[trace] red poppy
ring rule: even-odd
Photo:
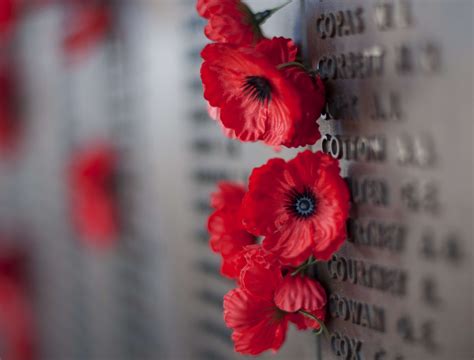
[[[98,145],[77,154],[72,165],[72,207],[74,220],[76,224],[81,237],[89,243],[101,247],[110,247],[117,237],[118,231],[118,205],[114,185],[116,170],[116,156],[114,151],[106,145]]]
[[[74,6],[77,8],[73,13],[69,30],[63,44],[66,51],[70,54],[80,52],[98,43],[104,39],[110,28],[111,22],[111,12],[110,7],[104,4],[96,3],[98,4],[90,3],[81,6],[79,3]]]
[[[206,36],[211,40],[216,42],[238,44],[238,45],[255,44],[264,38],[260,28],[259,23],[255,16],[246,4],[238,0],[198,0],[197,5],[197,10],[200,15],[209,20],[204,31]]]
[[[287,162],[282,159],[271,159],[264,165],[253,170],[249,182],[249,190],[242,203],[242,215],[243,223],[247,230],[253,234],[265,236],[263,243],[264,248],[278,255],[281,263],[296,266],[303,262],[311,255],[320,260],[328,260],[334,252],[338,250],[346,238],[346,229],[345,225],[349,209],[349,194],[347,186],[341,176],[337,160],[321,152],[314,153],[308,150],[299,154],[293,159]]]
[[[286,275],[284,278],[282,274],[283,269],[280,265],[276,257],[266,251],[260,246],[251,246],[246,248],[248,252],[242,254],[245,264],[242,269],[240,277],[240,287],[229,292],[224,298],[224,318],[227,326],[234,330],[232,336],[236,351],[244,354],[255,355],[270,349],[277,351],[284,342],[289,321],[294,323],[300,329],[312,328],[319,329],[319,322],[311,318],[315,318],[322,322],[324,321],[326,301],[326,295],[324,290],[317,282],[306,277]]]
[[[17,248],[14,244],[17,239],[4,236],[0,234],[0,331],[2,343],[2,358],[17,360],[28,360],[34,358],[34,323],[31,305],[27,292],[26,254],[23,249]]]
[[[17,100],[16,82],[15,81],[14,71],[11,66],[2,64],[0,67],[0,152],[9,152],[15,147],[20,130],[20,123],[17,111],[18,107]]]
[[[226,182],[221,182],[218,184],[219,190],[211,195],[211,205],[215,210],[210,216],[208,220],[208,230],[210,234],[210,246],[213,251],[221,254],[223,260],[221,269],[221,273],[230,278],[235,278],[239,275],[239,271],[235,269],[234,261],[236,260],[235,256],[247,245],[254,244],[256,240],[255,236],[247,232],[243,227],[240,215],[240,209],[241,203],[246,191],[244,186],[236,183]]]
[[[20,360],[28,360],[34,358],[33,345],[33,316],[31,306],[25,293],[20,284],[0,273],[0,332],[2,335],[2,357],[5,356],[5,359]]]
[[[272,146],[284,145],[289,146],[306,145],[320,136],[316,121],[320,114],[324,101],[324,92],[321,83],[314,79],[303,70],[292,66],[279,66],[296,61],[297,48],[291,40],[283,38],[274,38],[270,40],[263,40],[254,47],[240,47],[228,44],[208,44],[201,53],[204,60],[201,69],[201,76],[204,88],[204,96],[211,106],[219,109],[219,119],[225,128],[232,130],[240,141],[256,141],[261,140]]]
[[[0,43],[3,43],[8,40],[12,32],[12,29],[16,21],[17,15],[18,0],[2,0],[0,3]]]

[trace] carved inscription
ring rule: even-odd
[[[348,223],[348,241],[353,242],[354,244],[367,246],[390,251],[395,253],[399,253],[403,251],[405,247],[407,231],[406,227],[397,223],[387,223],[375,220],[350,219]]]
[[[345,360],[363,360],[364,358],[362,350],[363,343],[359,340],[344,335],[336,331],[332,333],[330,338],[331,348],[334,354],[338,357]]]
[[[364,177],[360,178],[353,177],[345,179],[348,184],[351,196],[352,203],[356,205],[362,205],[366,204],[387,207],[389,204],[389,188],[385,180],[378,178],[374,178]]]
[[[363,16],[363,8],[357,8],[354,10],[341,10],[336,12],[332,12],[320,14],[316,21],[316,27],[318,35],[322,39],[359,34],[363,32],[365,28]]]
[[[386,332],[385,309],[379,306],[365,303],[359,301],[335,294],[331,294],[329,298],[329,313],[332,318],[336,318],[353,323],[353,324],[368,328],[375,331],[382,332]]]
[[[321,124],[325,134],[321,140],[322,151],[339,160],[351,195],[351,218],[347,224],[347,243],[329,261],[318,264],[322,281],[328,286],[330,339],[322,339],[322,360],[341,359],[393,360],[463,358],[453,344],[460,343],[456,330],[466,313],[464,284],[457,294],[453,294],[453,282],[466,283],[465,271],[472,261],[465,243],[465,214],[472,209],[461,199],[473,196],[464,183],[471,180],[464,171],[470,164],[464,152],[469,150],[461,133],[469,129],[462,117],[473,112],[462,103],[472,104],[460,79],[469,72],[465,63],[472,64],[472,45],[464,42],[464,35],[468,29],[459,22],[453,27],[445,27],[469,8],[466,2],[430,2],[429,6],[413,0],[363,0],[357,1],[305,0],[309,62],[327,85],[327,101]],[[463,339],[463,355],[470,351]],[[455,322],[446,315],[454,313]],[[457,63],[463,64],[462,71],[457,69]],[[465,161],[456,166],[458,158]],[[462,308],[456,309],[456,304],[464,304]]]
[[[322,56],[317,63],[317,68],[323,80],[324,79],[329,79],[333,80],[338,79],[361,79],[379,76],[383,74],[384,67],[385,51],[380,46],[375,46],[359,52],[351,52],[334,55],[330,54]]]
[[[411,25],[413,21],[413,18],[410,1],[406,0],[400,0],[394,1],[380,0],[376,2],[374,9],[374,21],[379,31],[384,31],[393,30],[397,28],[405,28]]]
[[[327,267],[330,277],[335,280],[349,282],[353,284],[375,289],[395,295],[405,295],[406,291],[407,273],[403,270],[397,269],[375,264],[368,263],[362,260],[352,259],[335,255],[327,263]]]
[[[323,137],[322,144],[322,150],[327,153],[338,159],[365,161],[384,161],[386,157],[386,139],[382,136],[357,136],[353,137],[340,135],[331,135],[327,134]]]

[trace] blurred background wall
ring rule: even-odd
[[[121,0],[91,3],[105,13],[90,13],[85,0],[17,1],[4,22],[1,46],[2,87],[4,128],[0,124],[0,140],[6,137],[0,155],[0,284],[4,289],[0,298],[0,357],[17,359],[235,359],[230,336],[222,318],[222,297],[234,284],[220,277],[218,258],[211,254],[205,225],[209,211],[208,198],[218,179],[246,179],[251,168],[262,163],[275,153],[257,144],[243,146],[222,136],[218,125],[208,118],[199,77],[200,51],[206,42],[202,32],[204,22],[198,17],[192,0]],[[264,27],[267,34],[300,37],[299,2],[295,0],[285,11],[275,15]],[[311,334],[294,336],[290,331],[288,342],[275,359],[316,359],[316,343]],[[78,198],[94,194],[94,187],[80,176],[90,170],[101,182],[112,170],[114,174],[110,195],[100,202],[84,203]],[[281,4],[271,0],[247,1],[256,11]],[[107,207],[116,211],[116,218],[107,218]],[[84,219],[91,212],[96,220]],[[87,25],[92,31],[79,33]],[[285,150],[280,156],[291,156]]]

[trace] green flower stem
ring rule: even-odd
[[[302,63],[296,62],[286,62],[288,63],[284,63],[277,66],[278,69],[280,70],[287,67],[293,66],[297,66],[301,68],[306,71],[308,71],[308,69]]]
[[[258,25],[262,25],[269,18],[275,13],[286,6],[292,2],[292,0],[290,0],[285,3],[279,6],[272,9],[270,9],[254,14],[254,19],[256,24]]]
[[[303,310],[299,310],[298,313],[302,314],[302,315],[315,321],[319,324],[320,328],[319,329],[314,331],[314,334],[319,335],[322,333],[326,334],[328,337],[329,333],[329,332],[327,328],[324,323],[319,319],[310,313]]]
[[[272,12],[272,14],[280,10],[285,7],[291,3],[292,3],[292,0],[288,0],[287,2],[280,5],[272,9],[269,10]]]
[[[308,267],[313,265],[317,263],[317,260],[310,256],[310,258],[304,263],[295,270],[289,275],[294,276],[303,271],[307,269]]]

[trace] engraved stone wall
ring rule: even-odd
[[[473,177],[472,121],[473,5],[472,1],[374,0],[362,1],[306,0],[305,5],[306,53],[308,62],[326,80],[329,94],[323,129],[322,151],[342,160],[343,171],[352,194],[351,220],[348,225],[349,238],[343,249],[328,262],[318,266],[318,271],[329,291],[329,324],[330,336],[321,340],[321,359],[471,359],[473,354],[472,335],[472,227]]]

